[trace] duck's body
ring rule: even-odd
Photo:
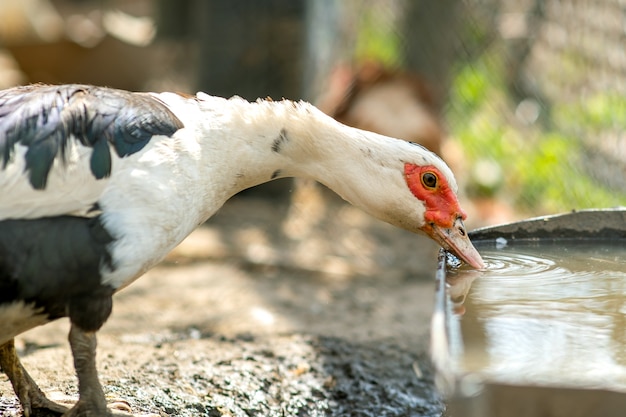
[[[229,197],[246,188],[281,177],[294,176],[314,178],[378,218],[412,231],[424,231],[474,265],[481,267],[480,258],[464,235],[453,175],[437,156],[415,145],[341,125],[306,103],[260,101],[252,104],[237,98],[228,100],[201,94],[192,98],[170,93],[135,93],[90,86],[72,85],[68,86],[32,86],[0,91],[0,306],[0,347],[0,364],[10,377],[27,415],[39,402],[52,407],[31,388],[20,391],[20,386],[33,385],[14,354],[11,341],[19,333],[65,315],[73,322],[70,340],[75,358],[95,350],[95,333],[110,315],[112,294],[134,280],[159,261],[188,234],[215,213]],[[92,377],[82,375],[86,365],[76,363],[81,399],[68,415],[87,415],[87,410],[102,410],[101,388],[94,390]],[[436,175],[436,187],[424,189],[424,172]],[[446,240],[458,231],[463,236]]]

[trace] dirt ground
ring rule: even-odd
[[[196,231],[161,264],[115,297],[113,315],[99,334],[98,365],[108,399],[127,401],[134,413],[167,416],[441,416],[445,408],[433,386],[427,352],[429,323],[434,297],[434,276],[437,246],[425,238],[402,231],[375,220],[323,190],[306,183],[281,199],[260,198],[259,192],[232,199],[214,218]],[[77,387],[66,337],[69,324],[65,319],[23,334],[17,342],[24,365],[51,398],[76,400]],[[7,378],[0,373],[0,416],[22,415]]]

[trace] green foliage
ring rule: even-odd
[[[487,52],[477,61],[460,66],[454,77],[447,116],[451,126],[452,134],[460,143],[472,169],[467,186],[468,192],[476,196],[496,196],[515,202],[518,208],[533,214],[538,214],[596,207],[611,207],[626,204],[626,195],[617,193],[591,178],[585,170],[581,169],[584,150],[579,133],[611,129],[626,130],[626,98],[613,95],[599,95],[575,104],[555,106],[550,114],[551,118],[544,126],[537,122],[528,125],[515,116],[515,106],[507,92],[503,80],[505,69],[498,57]],[[502,178],[492,178],[498,174]]]
[[[457,70],[451,93],[451,103],[458,112],[473,111],[485,104],[491,95],[498,95],[503,85],[501,77],[499,75],[502,71],[500,62],[495,57],[485,56],[482,60],[462,66]]]

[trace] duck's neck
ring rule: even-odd
[[[212,215],[214,201],[224,201],[241,190],[281,177],[301,177],[312,178],[324,184],[352,203],[367,209],[371,196],[364,195],[369,175],[373,175],[383,167],[388,156],[407,144],[402,142],[342,125],[307,103],[295,103],[290,101],[250,103],[240,99],[228,100],[201,95],[198,105],[202,114],[199,140],[202,145],[204,168],[212,178],[220,178],[221,187],[208,186],[221,195],[208,194],[207,206]]]

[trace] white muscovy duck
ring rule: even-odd
[[[307,103],[259,101],[253,104],[239,98],[223,99],[200,93],[193,97],[169,93],[137,93],[85,85],[32,85],[0,91],[0,367],[8,376],[27,416],[35,409],[42,408],[64,416],[110,415],[97,375],[95,363],[96,333],[111,314],[113,294],[151,268],[195,228],[214,214],[227,199],[243,189],[281,177],[294,176],[313,178],[328,186],[348,201],[380,219],[413,232],[424,232],[476,268],[483,267],[482,259],[469,240],[462,221],[466,218],[457,201],[455,180],[449,168],[438,157],[420,146],[342,125]],[[67,316],[71,323],[69,339],[79,384],[79,402],[70,410],[47,399],[23,367],[16,354],[13,338],[30,328]]]

